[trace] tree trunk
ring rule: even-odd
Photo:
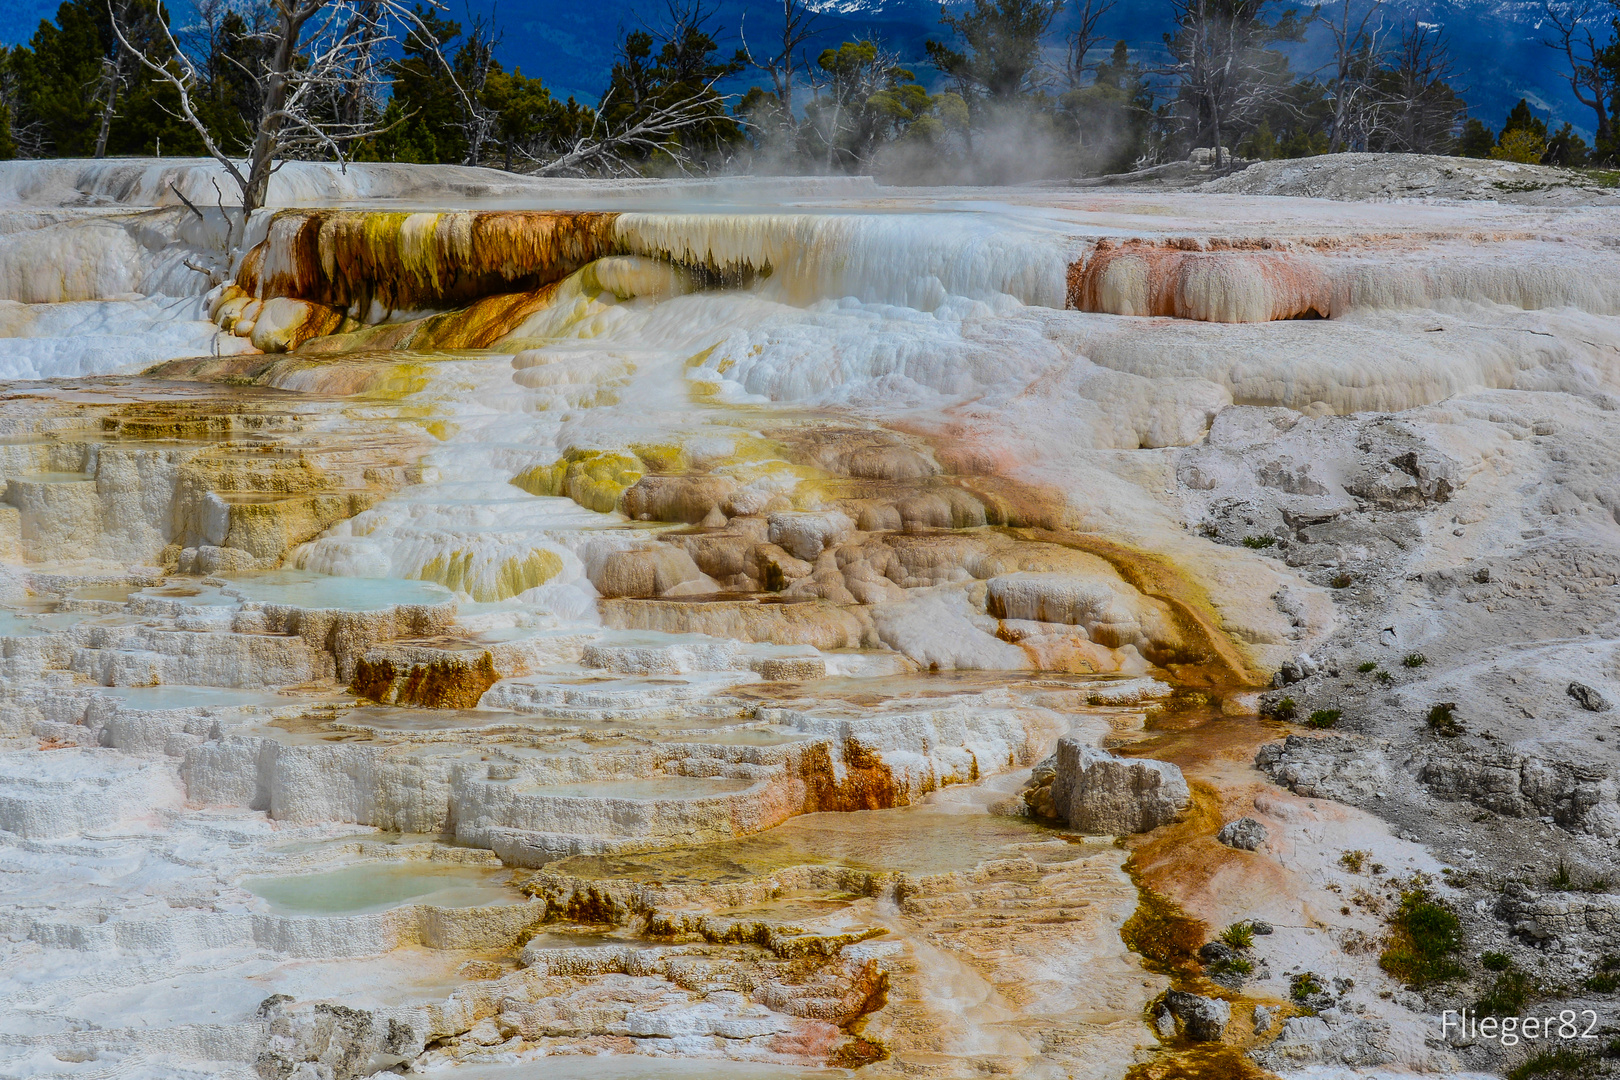
[[[284,11],[279,16],[279,34],[272,53],[261,118],[250,153],[248,183],[243,196],[243,226],[251,213],[264,205],[277,148],[277,136],[283,123],[281,112],[285,105],[288,92],[287,74],[291,69],[302,24],[306,16],[290,15]]]
[[[95,159],[105,158],[111,123],[115,112],[119,82],[119,64],[113,60],[108,67],[108,72],[105,78],[105,90],[98,134],[94,154]]]

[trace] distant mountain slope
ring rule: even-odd
[[[1389,22],[1402,23],[1418,18],[1443,26],[1451,41],[1461,87],[1475,114],[1494,126],[1522,95],[1540,111],[1589,130],[1591,114],[1576,103],[1561,75],[1560,58],[1541,44],[1540,0],[1388,0]],[[501,51],[503,61],[545,79],[555,92],[593,102],[605,86],[620,33],[647,24],[656,26],[666,7],[658,0],[510,0],[493,6],[489,0],[452,0],[452,14],[461,17],[469,4],[474,11],[496,9],[505,33]],[[911,63],[922,61],[924,39],[938,35],[939,4],[931,0],[819,0],[820,26],[810,52],[848,39],[880,37]],[[1108,38],[1123,38],[1150,59],[1162,58],[1162,35],[1168,27],[1167,0],[1121,0],[1101,26]],[[724,48],[737,48],[743,33],[759,52],[766,52],[780,13],[780,0],[718,0],[715,23],[725,28]],[[12,0],[0,6],[0,41],[10,44],[28,40],[41,18],[55,14],[54,0]],[[1325,33],[1295,49],[1295,68],[1309,72],[1328,59]],[[177,19],[189,17],[189,7],[177,2]],[[950,7],[964,6],[966,0],[950,0]],[[744,88],[756,78],[738,80]]]

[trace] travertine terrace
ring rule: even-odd
[[[234,252],[202,162],[0,163],[0,1075],[96,1077],[898,1076],[1353,1075],[1502,1069],[1513,1054],[1438,1039],[1432,1014],[1478,992],[1465,981],[1419,994],[1377,966],[1394,894],[1417,873],[1464,917],[1470,950],[1507,950],[1524,970],[1577,985],[1620,925],[1607,893],[1546,892],[1536,857],[1606,875],[1620,827],[1609,702],[1618,696],[1620,213],[1608,195],[1537,170],[1473,182],[1465,197],[1381,201],[1246,195],[1233,178],[1183,193],[1122,189],[903,190],[857,181],[549,182],[449,167],[288,165]],[[1118,843],[1052,821],[1055,771],[1087,745],[1167,762],[1179,818]],[[1267,921],[1240,978],[1200,964],[1196,951],[1225,925]],[[1215,1038],[1184,994],[1215,1000]],[[1245,817],[1238,847],[1214,838]]]

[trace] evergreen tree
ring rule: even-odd
[[[1488,155],[1493,159],[1529,164],[1540,163],[1548,149],[1547,124],[1532,112],[1526,100],[1521,98],[1509,113],[1495,145]]]
[[[201,144],[192,131],[170,113],[176,100],[172,92],[143,77],[131,58],[125,56],[113,32],[109,5],[91,0],[68,0],[59,7],[55,23],[42,21],[27,47],[11,51],[20,98],[31,118],[40,124],[41,152],[68,157],[91,156],[99,147],[109,154],[151,154],[160,144],[169,153],[196,152]],[[133,0],[125,5],[129,26],[140,36],[135,43],[161,57],[161,33],[156,21],[167,17],[153,0]]]
[[[414,163],[459,162],[466,156],[467,147],[461,124],[463,118],[458,87],[435,51],[462,36],[461,24],[442,18],[418,5],[414,12],[428,32],[428,37],[413,29],[403,42],[402,57],[391,65],[392,95],[384,116],[386,131],[375,139],[375,150],[382,159]]]
[[[739,50],[728,60],[718,58],[719,46],[707,27],[707,17],[696,5],[673,9],[674,22],[657,39],[646,30],[630,32],[622,41],[602,103],[601,118],[609,132],[628,130],[656,112],[684,103],[702,116],[700,121],[670,135],[664,148],[653,152],[641,147],[627,155],[652,168],[729,153],[743,147],[743,129],[726,111],[725,99],[714,86],[716,82],[747,69],[747,56]]]
[[[1494,131],[1477,118],[1471,117],[1465,121],[1458,140],[1456,152],[1458,156],[1477,158],[1488,158],[1496,144],[1496,135]]]
[[[942,14],[940,22],[965,44],[964,50],[957,50],[944,43],[930,40],[924,44],[929,61],[950,78],[961,97],[969,103],[986,100],[1003,106],[1039,88],[1041,41],[1065,0],[974,0],[973,10],[960,15]]]
[[[1521,98],[1508,114],[1500,133],[1499,139],[1506,136],[1511,132],[1521,130],[1529,132],[1532,137],[1544,143],[1548,137],[1547,123],[1533,113],[1525,98]]]
[[[1549,139],[1544,159],[1546,164],[1568,167],[1578,167],[1588,164],[1590,157],[1590,150],[1584,139],[1573,131],[1572,123],[1566,121],[1559,130]]]
[[[1079,172],[1097,174],[1126,172],[1146,153],[1148,136],[1153,117],[1153,98],[1140,63],[1132,62],[1126,41],[1116,41],[1109,59],[1092,65],[1093,79],[1090,85],[1063,93],[1058,99],[1060,114],[1078,144],[1077,164]]]

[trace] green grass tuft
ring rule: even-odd
[[[1271,536],[1247,536],[1242,539],[1242,543],[1245,547],[1256,550],[1266,549],[1274,546],[1277,542],[1276,538]]]
[[[1306,723],[1310,728],[1321,729],[1332,728],[1342,716],[1341,710],[1335,709],[1319,709],[1312,712]]]
[[[1433,894],[1421,878],[1416,878],[1402,891],[1401,901],[1391,921],[1391,936],[1388,946],[1380,956],[1380,966],[1391,975],[1416,988],[1461,977],[1463,970],[1455,958],[1464,943],[1461,924],[1455,913],[1441,900]]]
[[[1462,733],[1461,723],[1454,717],[1455,703],[1438,703],[1431,707],[1426,718],[1427,727],[1444,737],[1456,737]]]
[[[1593,1056],[1565,1047],[1560,1047],[1541,1052],[1529,1058],[1506,1074],[1506,1080],[1534,1080],[1539,1077],[1548,1080],[1586,1080],[1601,1075],[1600,1064]]]
[[[1556,868],[1546,881],[1547,887],[1559,891],[1578,891],[1571,871],[1566,861],[1560,858]]]
[[[1536,989],[1535,980],[1528,974],[1513,969],[1498,974],[1492,985],[1474,1006],[1480,1015],[1503,1017],[1521,1015],[1527,1002]]]

